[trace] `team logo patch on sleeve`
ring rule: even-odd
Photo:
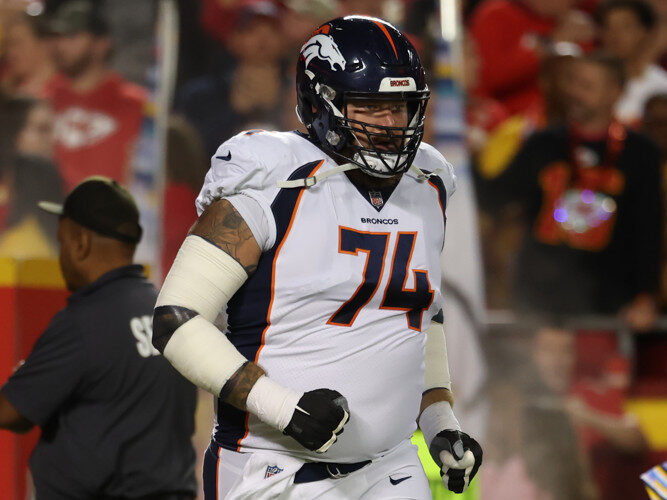
[[[281,468],[276,465],[270,465],[266,467],[265,478],[266,479],[278,474],[283,471],[283,468]]]

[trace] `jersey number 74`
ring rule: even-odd
[[[344,303],[330,318],[326,324],[341,326],[351,326],[362,308],[368,303],[377,291],[383,274],[390,233],[382,232],[366,232],[344,227],[339,227],[339,252],[358,256],[360,251],[366,254],[366,260],[362,281],[351,298]],[[421,327],[423,312],[431,305],[434,294],[431,288],[427,270],[413,269],[414,288],[410,289],[405,288],[411,258],[417,234],[416,232],[399,232],[393,255],[389,280],[379,309],[398,310],[406,310],[408,328],[421,332]]]

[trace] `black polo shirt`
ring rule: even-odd
[[[196,391],[152,346],[152,314],[158,291],[145,277],[141,265],[131,265],[110,271],[91,284],[71,295],[65,308],[57,313],[25,362],[0,390],[22,415],[42,428],[42,435],[29,461],[38,499],[82,499],[102,496],[134,498],[157,493],[196,492],[195,455],[191,442],[194,426]]]

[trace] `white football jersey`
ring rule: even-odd
[[[442,172],[425,180],[407,171],[393,191],[360,191],[341,172],[306,188],[279,188],[278,181],[309,177],[336,167],[336,163],[301,133],[252,131],[239,134],[221,145],[215,155],[196,204],[200,214],[214,199],[229,198],[244,218],[252,213],[243,204],[244,199],[262,210],[268,222],[263,232],[255,220],[250,227],[263,250],[258,267],[227,305],[229,340],[250,360],[259,364],[271,379],[300,392],[326,387],[340,392],[349,402],[350,418],[337,442],[324,454],[311,453],[289,437],[249,415],[219,401],[214,439],[223,447],[243,451],[270,449],[317,461],[354,462],[375,458],[398,445],[414,432],[424,384],[425,331],[442,306],[440,256],[444,242],[445,224],[444,209],[456,183],[452,167],[435,148],[422,143],[413,163],[425,172]]]

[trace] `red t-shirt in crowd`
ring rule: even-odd
[[[225,44],[230,33],[233,31],[234,26],[237,21],[238,7],[235,2],[227,2],[228,6],[216,0],[202,0],[200,6],[200,11],[199,16],[201,25],[208,36]]]
[[[475,91],[478,95],[500,101],[509,110],[510,114],[520,113],[533,106],[540,97],[540,91],[538,85],[538,77],[540,62],[533,47],[536,37],[548,36],[555,28],[555,21],[538,15],[519,2],[508,0],[487,0],[479,5],[471,17],[470,30],[476,44],[480,59],[480,69],[481,73],[478,87]]]
[[[587,453],[591,469],[592,476],[597,486],[599,498],[606,500],[625,500],[642,498],[645,493],[640,481],[628,481],[628,478],[637,478],[642,472],[651,467],[651,463],[647,459],[647,455],[642,452],[636,453],[630,453],[622,451],[600,432],[590,427],[580,428],[580,439]],[[624,404],[626,400],[625,390],[611,388],[602,383],[584,379],[573,387],[573,394],[579,397],[592,409],[607,416],[621,418],[624,414]]]
[[[55,155],[67,191],[85,178],[92,175],[104,175],[124,183],[132,154],[135,141],[139,133],[143,117],[147,94],[146,90],[136,84],[126,81],[116,74],[110,74],[94,89],[85,93],[73,91],[70,81],[62,75],[57,76],[48,87],[47,94],[56,114],[56,144]]]
[[[167,182],[164,193],[163,218],[163,232],[162,253],[161,257],[163,276],[167,275],[182,243],[187,235],[189,229],[198,217],[195,207],[195,202],[197,195],[188,184],[177,182]]]

